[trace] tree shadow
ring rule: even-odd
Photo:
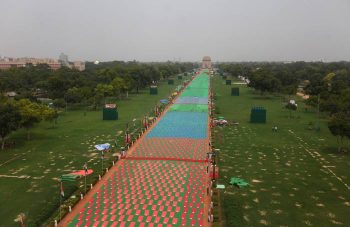
[[[338,147],[332,146],[327,146],[320,148],[320,151],[325,154],[331,154],[339,156],[350,156],[350,149],[348,147],[344,147],[343,150],[344,151],[339,152],[338,149]]]
[[[269,96],[253,96],[252,99],[263,100],[270,100],[274,98],[270,96]]]

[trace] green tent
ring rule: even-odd
[[[61,181],[74,181],[79,177],[77,175],[69,174],[65,174],[61,176]]]
[[[230,184],[233,185],[240,187],[244,187],[249,185],[246,181],[240,178],[233,177],[232,179],[231,177]]]

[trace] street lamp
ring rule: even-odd
[[[104,155],[104,150],[101,150],[101,154],[102,168],[102,176],[103,174],[103,169]]]
[[[86,193],[86,176],[88,172],[88,169],[87,164],[86,162],[83,166],[84,172],[84,183],[85,195]]]

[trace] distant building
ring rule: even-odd
[[[63,53],[62,52],[59,56],[59,62],[64,66],[69,67],[70,63],[69,65],[68,55],[67,55]]]
[[[85,62],[79,61],[74,61],[72,67],[72,68],[76,69],[80,71],[84,71],[85,69]]]
[[[209,56],[204,56],[202,60],[202,68],[212,69],[210,68],[212,68],[212,64],[211,59]]]
[[[32,64],[32,65],[36,66],[40,64],[47,64],[51,69],[56,70],[60,68],[61,68],[61,64],[58,60],[54,59],[46,58],[30,58],[26,57],[20,58],[13,58],[3,57],[5,58],[0,58],[0,70],[4,70],[12,68],[19,68],[24,67],[28,64]]]
[[[48,58],[30,58],[26,57],[18,58],[11,58],[7,57],[1,58],[0,56],[0,70],[6,70],[12,68],[17,68],[26,67],[26,65],[31,64],[34,66],[36,66],[40,64],[47,64],[52,70],[56,70],[62,67],[63,66],[65,66],[69,68],[73,68],[78,70],[81,71],[85,70],[85,62],[79,61],[75,61],[71,64],[68,60],[68,56],[62,53],[59,57],[59,60]]]
[[[9,91],[11,92],[5,92],[3,95],[11,99],[13,99],[16,95],[17,97],[17,93],[13,91]]]
[[[59,61],[62,65],[63,66],[73,69],[77,69],[77,70],[81,71],[85,70],[85,63],[81,61],[75,61],[72,63],[69,62],[68,55],[67,55],[63,53],[61,53],[59,57]]]

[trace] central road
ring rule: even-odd
[[[207,72],[202,71],[186,88],[175,102],[147,133],[137,141],[133,147],[128,151],[126,159],[119,161],[74,208],[60,223],[60,226],[187,226],[210,226],[207,220],[208,214],[208,205],[207,187],[209,187],[209,176],[207,172],[207,164],[206,158],[209,151],[209,117],[208,113],[209,79]]]

